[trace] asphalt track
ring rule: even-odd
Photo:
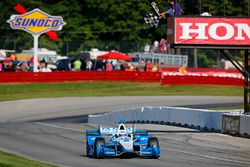
[[[233,166],[246,167],[250,167],[250,140],[214,133],[202,132],[191,129],[175,127],[163,125],[154,125],[148,124],[140,125],[136,125],[137,128],[145,128],[153,131],[152,134],[158,137],[160,141],[161,151],[161,156],[159,160],[136,158],[113,158],[98,160],[86,157],[85,148],[85,139],[84,130],[96,128],[97,125],[87,124],[86,114],[88,114],[108,112],[114,110],[139,106],[153,105],[154,106],[191,106],[201,108],[209,106],[236,104],[242,104],[244,99],[237,97],[198,97],[186,96],[188,97],[174,96],[167,97],[106,97],[78,98],[40,99],[0,102],[0,150],[11,152],[36,160],[47,162],[61,166],[84,167],[105,167],[120,166],[118,167],[133,166],[158,166],[167,167],[165,166],[178,167],[182,166],[189,167],[222,167],[228,167]]]

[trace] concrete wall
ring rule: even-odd
[[[214,112],[209,110],[193,109],[186,108],[170,107],[142,107],[138,108],[134,108],[125,110],[121,110],[103,114],[99,115],[89,115],[88,120],[89,123],[94,123],[111,124],[119,121],[120,120],[124,120],[128,122],[152,122],[165,123],[169,122],[170,123],[174,123],[182,125],[187,125],[204,128],[221,130],[221,126],[222,114],[226,112]]]
[[[235,133],[246,134],[250,134],[250,116],[244,115],[241,114],[241,111],[213,111],[209,110],[195,109],[175,107],[152,107],[149,106],[145,107],[141,107],[129,109],[125,109],[103,114],[97,115],[88,115],[88,123],[103,124],[111,124],[121,121],[119,120],[124,120],[127,122],[142,122],[155,123],[174,124],[193,127],[210,129],[211,130],[223,131]],[[234,126],[239,126],[237,128]]]
[[[250,115],[241,115],[240,120],[240,134],[246,134],[250,135]]]

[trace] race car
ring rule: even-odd
[[[129,127],[129,128],[125,126],[124,122],[120,122],[117,128],[106,128],[100,127],[95,130],[86,130],[86,152],[88,157],[94,157],[98,159],[106,157],[117,157],[125,155],[130,156],[134,156],[147,157],[157,159],[160,157],[160,150],[159,143],[157,138],[149,135],[147,130],[140,130]]]

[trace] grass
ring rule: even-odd
[[[57,167],[54,165],[50,165],[45,163],[41,163],[36,161],[26,159],[19,156],[17,156],[13,154],[7,153],[0,151],[0,167]]]
[[[209,108],[209,110],[233,110],[242,109],[245,107],[242,105],[240,106],[235,106],[221,107],[213,108]]]
[[[94,96],[171,96],[180,95],[187,96],[191,95],[198,96],[243,96],[243,87],[233,86],[169,86],[163,86],[158,83],[150,83],[128,82],[67,82],[63,83],[39,83],[11,84],[0,84],[0,101],[13,100],[24,99],[39,98],[62,97],[71,97]]]

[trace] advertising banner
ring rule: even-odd
[[[51,30],[55,31],[59,31],[63,28],[61,27],[66,24],[61,16],[52,16],[44,12],[39,9],[35,9],[31,11],[22,15],[12,15],[10,19],[11,20],[6,21],[11,24],[10,25],[12,29],[18,29],[23,30],[29,33],[34,35],[38,35],[42,34]]]
[[[21,12],[25,14],[19,15],[11,15],[10,19],[7,21],[10,25],[12,29],[23,30],[33,35],[34,41],[33,43],[34,47],[33,70],[34,72],[38,72],[38,64],[37,60],[38,56],[38,40],[40,35],[47,32],[52,31],[50,30],[56,31],[60,31],[65,24],[66,24],[61,16],[52,16],[48,14],[37,8],[27,13],[25,13],[25,11]]]
[[[203,17],[174,17],[168,19],[168,39],[169,43],[173,44],[190,45],[229,45],[250,46],[250,18],[225,18]]]

